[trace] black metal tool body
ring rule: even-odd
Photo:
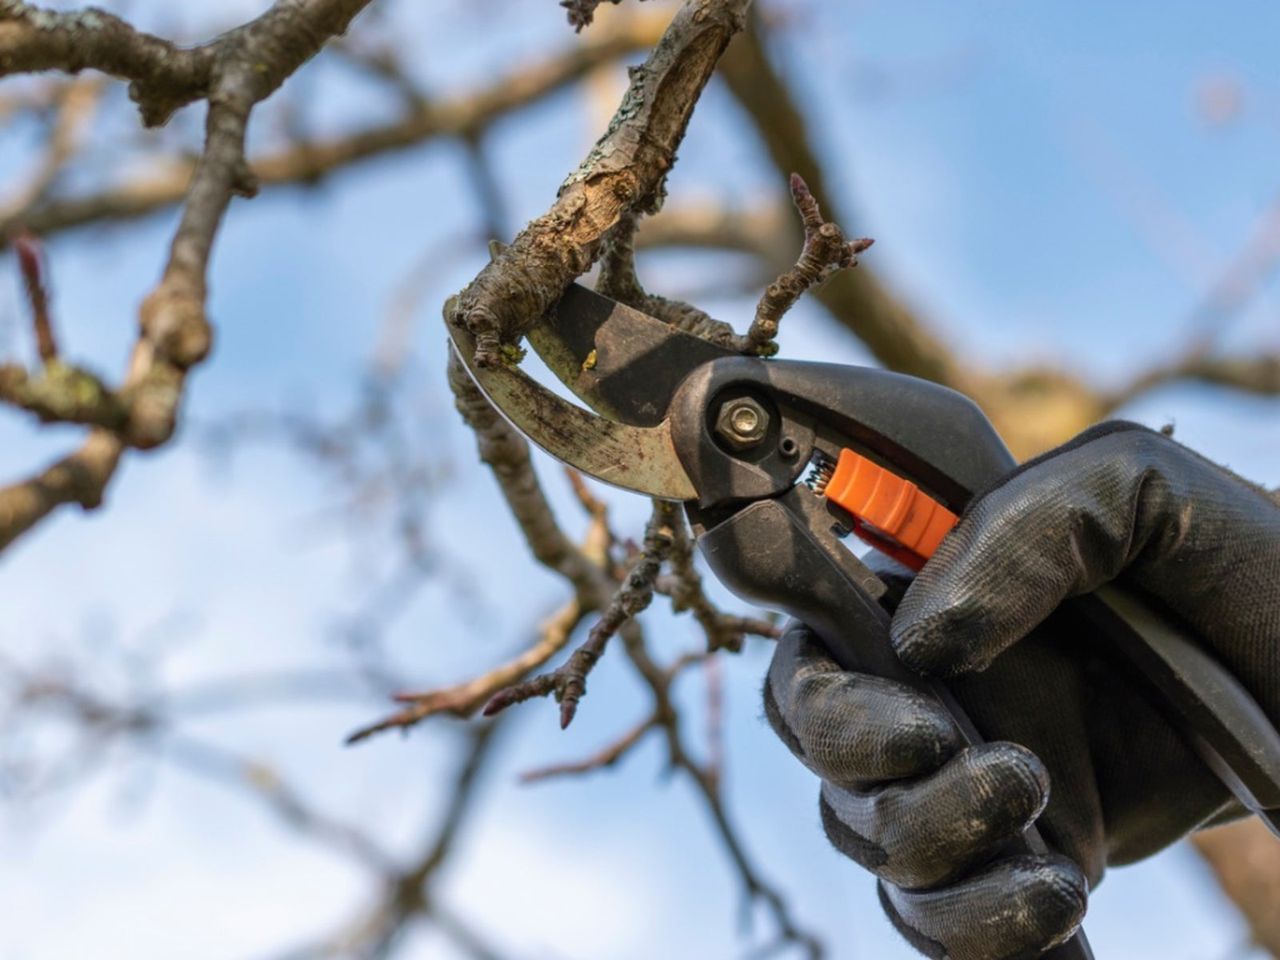
[[[936,384],[877,369],[742,357],[574,285],[555,312],[529,333],[529,340],[556,376],[600,416],[550,393],[517,368],[477,368],[466,331],[450,328],[455,347],[477,383],[514,425],[552,455],[603,481],[662,499],[684,501],[705,560],[723,583],[746,600],[793,615],[813,627],[842,666],[906,683],[940,700],[970,743],[1000,737],[1000,730],[978,730],[944,686],[911,673],[892,651],[883,582],[840,540],[852,518],[799,482],[815,455],[833,457],[849,449],[909,480],[958,514],[976,492],[1003,478],[1016,464],[986,417],[968,398]],[[1083,616],[1142,679],[1233,794],[1275,828],[1280,801],[1280,737],[1247,691],[1182,628],[1143,597],[1112,586],[1069,602],[1053,616]],[[722,417],[746,398],[763,417],[749,444],[726,443]],[[1086,960],[1092,955],[1082,931],[1044,956],[1059,960]],[[1033,826],[1008,852],[1043,852],[1046,845]]]

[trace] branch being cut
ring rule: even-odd
[[[596,290],[602,294],[662,320],[676,328],[714,342],[734,347],[740,340],[729,323],[718,320],[691,304],[649,293],[640,283],[636,270],[634,247],[639,218],[636,213],[627,211],[606,237]]]
[[[550,211],[530,223],[462,292],[450,321],[465,325],[476,338],[476,361],[482,365],[497,364],[516,350],[524,333],[561,295],[564,289],[597,260],[605,236],[627,212],[654,212],[662,203],[666,175],[670,170],[693,108],[730,39],[740,28],[750,0],[687,0],[644,64],[632,70],[630,86],[609,127],[576,171],[565,180]]]

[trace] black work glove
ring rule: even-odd
[[[1068,938],[1083,918],[1088,892],[1107,866],[1141,859],[1201,825],[1241,812],[1227,791],[1084,626],[1062,616],[1041,624],[1065,597],[1085,593],[1118,576],[1150,593],[1183,620],[1255,696],[1274,724],[1280,717],[1280,507],[1267,494],[1160,434],[1121,422],[1098,427],[1018,470],[975,500],[903,596],[892,623],[892,640],[901,659],[917,672],[942,676],[980,730],[993,732],[1003,740],[965,749],[948,715],[935,701],[893,681],[842,671],[803,625],[791,628],[778,646],[765,687],[765,712],[778,735],[822,781],[820,815],[831,843],[880,877],[881,902],[897,928],[925,955],[956,960],[1002,960],[1032,956]],[[1000,856],[999,847],[1042,813],[1038,826],[1058,856]]]

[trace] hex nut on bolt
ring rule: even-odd
[[[769,416],[766,410],[756,401],[748,396],[725,402],[720,408],[716,423],[716,433],[736,450],[744,450],[757,445],[764,439],[769,427]]]

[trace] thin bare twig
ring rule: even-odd
[[[50,315],[47,270],[44,251],[37,238],[30,234],[23,234],[14,243],[32,315],[32,320],[39,357],[45,365],[58,358],[58,349]]]
[[[646,527],[643,549],[632,565],[621,586],[609,602],[586,640],[562,666],[551,672],[502,690],[489,701],[484,710],[485,716],[491,716],[513,705],[535,697],[553,695],[560,705],[560,724],[563,729],[571,723],[586,687],[586,678],[599,660],[609,641],[625,622],[635,617],[651,603],[658,574],[673,545],[674,504],[655,501],[650,519]]]
[[[804,239],[802,251],[795,265],[768,287],[759,301],[753,322],[746,336],[746,352],[770,356],[778,350],[775,341],[781,319],[805,291],[821,282],[836,271],[857,265],[857,256],[875,242],[867,237],[847,241],[839,225],[824,220],[818,203],[800,174],[792,172],[789,181],[790,191],[804,228]]]
[[[459,717],[470,716],[499,693],[545,663],[566,645],[574,630],[584,617],[576,599],[568,602],[542,625],[538,642],[507,662],[477,677],[457,685],[422,693],[396,695],[394,700],[407,704],[406,708],[374,723],[358,729],[348,736],[346,742],[351,745],[388,729],[407,729],[434,715],[445,713]]]
[[[528,784],[560,777],[581,775],[607,768],[616,764],[650,732],[659,726],[658,720],[652,716],[637,724],[616,740],[583,760],[555,764],[529,770],[520,775],[521,782]]]

